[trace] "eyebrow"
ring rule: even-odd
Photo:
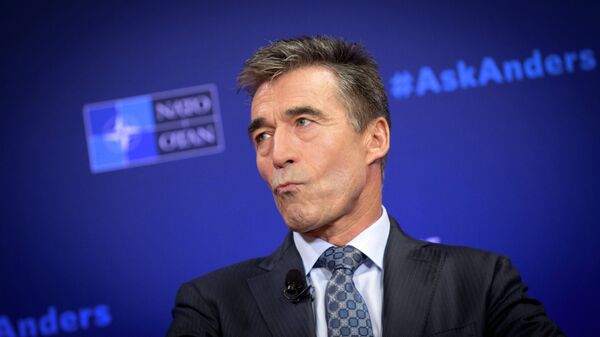
[[[324,114],[319,110],[315,108],[308,106],[302,106],[300,107],[296,107],[289,109],[285,111],[285,115],[289,117],[295,117],[303,115],[310,115],[316,117],[323,118]]]
[[[251,139],[252,138],[252,134],[258,129],[262,127],[266,124],[266,119],[262,117],[260,117],[251,121],[251,122],[248,128],[248,135]]]
[[[319,110],[315,108],[308,106],[301,106],[299,107],[294,107],[287,110],[283,113],[288,117],[297,117],[303,115],[308,115],[313,116],[319,118],[324,118],[324,114]],[[263,117],[259,117],[253,120],[252,120],[248,128],[248,135],[251,139],[252,134],[258,129],[265,126],[267,124],[267,120]]]

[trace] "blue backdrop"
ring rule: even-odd
[[[97,336],[164,336],[176,290],[182,282],[225,265],[272,252],[287,232],[268,190],[256,172],[253,148],[245,133],[249,119],[249,98],[236,92],[235,79],[246,58],[268,41],[305,34],[328,34],[362,42],[376,58],[389,93],[392,118],[392,143],[384,190],[384,204],[410,234],[419,238],[439,237],[443,243],[466,245],[509,255],[530,287],[530,294],[542,300],[550,316],[571,336],[599,335],[597,322],[600,278],[597,238],[600,234],[600,98],[600,8],[591,2],[548,3],[518,2],[428,4],[420,2],[395,4],[339,1],[312,3],[198,1],[151,3],[50,1],[15,5],[2,4],[2,158],[0,234],[0,336],[60,335]],[[82,109],[84,104],[212,83],[218,90],[225,145],[221,153],[95,174],[90,169]]]

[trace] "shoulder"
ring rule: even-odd
[[[248,279],[266,272],[259,267],[265,258],[255,258],[218,269],[183,283],[178,289],[173,312],[174,322],[176,317],[183,317],[194,316],[199,312],[203,313],[203,318],[198,320],[206,320],[204,326],[209,326],[216,331],[220,329],[219,317],[228,313],[236,312],[252,303],[252,295],[248,286]]]
[[[493,252],[464,246],[433,243],[416,239],[403,232],[395,219],[391,218],[391,223],[390,238],[387,243],[396,248],[390,250],[396,252],[396,256],[406,254],[409,259],[419,261],[440,263],[443,272],[449,272],[456,273],[462,271],[470,273],[493,273],[496,268],[498,263],[509,262],[507,257]]]
[[[446,262],[453,263],[459,263],[477,265],[487,264],[491,263],[495,264],[497,260],[507,259],[507,257],[490,251],[463,246],[431,243],[426,243],[423,248],[438,251],[446,257]]]
[[[247,295],[249,292],[248,284],[249,280],[259,277],[272,271],[276,264],[289,262],[292,254],[298,255],[297,251],[293,250],[293,242],[291,233],[289,233],[281,245],[272,253],[268,256],[250,259],[224,267],[218,269],[201,276],[195,278],[183,284],[182,289],[189,289],[202,295],[205,299],[216,298],[220,296],[224,296],[228,298],[235,295]]]
[[[192,287],[196,289],[196,291],[207,292],[207,296],[224,292],[231,292],[236,290],[234,289],[246,288],[246,281],[251,278],[266,272],[260,266],[266,258],[261,258],[255,258],[247,260],[224,267],[218,269],[193,279],[183,284],[183,286]]]
[[[186,282],[180,286],[175,299],[175,305],[172,311],[173,319],[169,332],[169,336],[183,336],[193,335],[220,336],[223,329],[232,329],[232,326],[222,325],[229,320],[236,321],[243,320],[244,315],[250,312],[256,313],[257,309],[251,292],[248,286],[248,280],[267,271],[260,266],[266,258],[255,258],[221,268]],[[241,335],[237,331],[234,335]]]
[[[415,257],[426,255],[436,255],[440,257],[442,269],[442,273],[449,274],[460,277],[482,278],[490,279],[502,265],[509,266],[511,263],[508,257],[500,254],[485,250],[462,246],[423,242],[419,249],[412,252]]]

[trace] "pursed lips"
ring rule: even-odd
[[[290,192],[297,190],[298,186],[304,184],[308,181],[307,176],[304,172],[297,167],[288,167],[284,170],[279,170],[275,171],[273,176],[270,180],[270,184],[272,191],[273,195],[279,195],[283,193]]]
[[[274,194],[280,194],[292,191],[296,189],[299,184],[300,183],[292,182],[285,182],[276,186],[274,190]]]

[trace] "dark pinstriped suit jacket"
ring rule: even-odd
[[[394,219],[390,217],[391,227],[384,258],[383,337],[400,336],[404,337],[425,336],[447,337],[454,336],[564,336],[558,327],[548,318],[539,302],[526,296],[526,287],[508,259],[494,254],[463,247],[454,247],[418,241],[403,233]],[[304,337],[315,336],[314,316],[310,300],[293,305],[283,297],[283,289],[287,271],[293,268],[303,270],[303,265],[290,233],[280,247],[270,256],[247,261],[218,270],[184,284],[178,292],[168,337],[181,336],[209,336]]]

